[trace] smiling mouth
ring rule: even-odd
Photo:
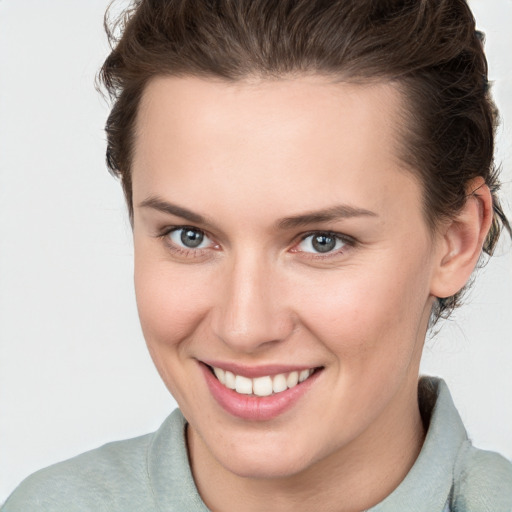
[[[272,376],[270,375],[253,378],[249,378],[241,375],[237,375],[229,371],[217,367],[209,366],[211,371],[223,386],[242,395],[249,395],[263,397],[277,394],[293,388],[307,380],[316,372],[322,368],[313,368],[277,374]]]

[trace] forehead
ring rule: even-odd
[[[202,194],[202,202],[213,203],[213,191],[219,197],[227,197],[234,206],[240,199],[257,195],[279,199],[284,208],[296,209],[295,199],[301,202],[303,208],[316,208],[320,197],[326,202],[363,203],[370,200],[374,203],[385,200],[385,190],[394,188],[399,180],[411,182],[412,174],[402,169],[399,153],[402,99],[397,88],[385,83],[366,85],[335,83],[326,78],[314,76],[289,79],[244,81],[232,83],[196,78],[159,77],[151,81],[144,92],[138,114],[133,165],[134,201],[142,200],[157,189],[171,197],[179,190],[186,200],[193,200],[192,194]]]
[[[331,140],[346,146],[350,139],[359,139],[359,147],[364,140],[369,141],[373,132],[379,131],[383,144],[374,145],[376,151],[382,150],[393,153],[399,139],[396,135],[402,104],[402,100],[398,88],[389,83],[376,83],[365,85],[334,81],[326,77],[313,75],[293,78],[272,80],[256,79],[233,82],[192,77],[157,77],[147,84],[138,110],[136,141],[151,149],[153,138],[148,136],[148,127],[153,137],[158,132],[163,136],[172,136],[181,144],[194,143],[196,139],[211,140],[231,142],[236,134],[245,147],[248,142],[268,144],[268,139],[292,137],[299,135],[308,135],[312,143],[321,137],[327,145]]]

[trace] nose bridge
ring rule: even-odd
[[[285,339],[290,333],[293,328],[291,317],[279,294],[279,280],[275,265],[260,254],[254,251],[245,251],[233,257],[225,276],[215,315],[214,326],[217,336],[233,349],[249,352],[256,351],[263,345]]]

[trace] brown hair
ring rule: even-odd
[[[112,49],[98,76],[114,102],[107,124],[107,164],[112,173],[121,178],[131,218],[133,214],[131,168],[137,110],[145,86],[151,78],[159,75],[215,77],[234,82],[251,76],[278,78],[286,74],[315,73],[337,77],[344,81],[386,80],[395,82],[401,89],[407,104],[406,122],[402,130],[404,138],[403,161],[417,173],[424,187],[424,210],[427,221],[433,229],[439,220],[454,216],[466,202],[468,181],[481,175],[492,191],[494,202],[494,220],[484,246],[485,253],[492,254],[503,224],[510,233],[510,226],[495,195],[499,185],[493,159],[497,112],[490,96],[487,78],[487,63],[483,50],[483,35],[475,29],[475,21],[465,0],[136,0],[113,25],[105,21]],[[435,320],[450,313],[460,299],[460,293],[447,299],[438,299],[433,312]]]

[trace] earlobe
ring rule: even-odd
[[[461,211],[443,227],[443,231],[438,235],[437,262],[431,285],[431,294],[436,297],[443,298],[450,297],[462,289],[469,279],[479,259],[484,241],[491,226],[493,213],[491,192],[481,176],[469,181],[467,188],[467,201]]]

